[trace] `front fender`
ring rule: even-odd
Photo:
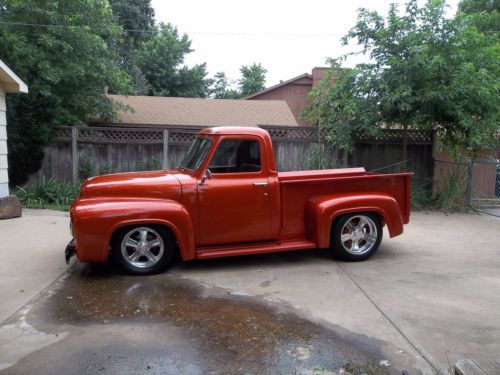
[[[390,237],[400,235],[403,231],[403,220],[401,210],[395,198],[387,194],[374,192],[372,193],[365,193],[344,195],[340,194],[323,196],[309,201],[306,208],[306,226],[307,236],[321,248],[329,247],[330,241],[330,233],[333,221],[342,215],[350,213],[361,212],[374,212],[380,215],[388,226]]]
[[[107,198],[100,198],[79,199],[72,205],[71,214],[72,229],[76,244],[76,252],[81,262],[105,262],[108,257],[108,251],[112,235],[119,228],[130,225],[151,224],[163,225],[169,228],[174,234],[179,245],[181,255],[184,260],[194,259],[195,254],[195,242],[193,225],[189,214],[183,205],[176,201],[161,199],[135,198]]]

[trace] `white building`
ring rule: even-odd
[[[0,58],[0,198],[4,197],[9,195],[8,180],[7,142],[6,119],[6,106],[5,97],[6,93],[28,93],[28,86],[3,62]]]

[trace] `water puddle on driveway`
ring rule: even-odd
[[[166,374],[336,374],[341,368],[357,366],[355,373],[382,374],[389,373],[388,368],[378,365],[382,358],[376,343],[368,343],[352,335],[336,332],[302,318],[295,314],[278,309],[255,297],[230,295],[223,290],[203,287],[188,280],[177,278],[169,273],[144,277],[119,275],[107,266],[93,266],[77,264],[66,278],[58,282],[34,303],[26,318],[38,330],[52,334],[68,332],[65,338],[27,355],[1,373],[74,374],[114,374],[133,373]]]

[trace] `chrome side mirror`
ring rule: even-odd
[[[199,185],[204,185],[205,181],[212,178],[212,174],[210,170],[210,169],[207,168],[204,174],[201,178]]]

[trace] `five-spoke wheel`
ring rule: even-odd
[[[128,272],[138,274],[146,274],[160,272],[164,270],[173,260],[174,250],[170,234],[166,229],[160,226],[150,225],[142,225],[144,226],[129,227],[121,229],[116,233],[113,239],[113,255],[118,264]]]
[[[357,261],[364,260],[373,254],[379,247],[382,237],[382,229],[380,221],[378,217],[371,213],[356,213],[343,216],[335,222],[332,232],[332,243],[335,254],[339,257],[346,260]]]

